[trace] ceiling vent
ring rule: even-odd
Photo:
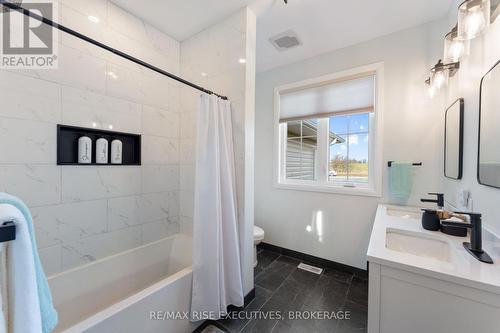
[[[291,30],[289,30],[272,37],[269,39],[270,41],[277,50],[282,51],[288,50],[297,46],[302,45],[302,43],[295,32]]]

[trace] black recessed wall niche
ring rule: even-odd
[[[57,165],[106,166],[141,165],[141,135],[89,128],[61,125],[57,125]],[[78,163],[78,139],[83,136],[88,136],[92,141],[92,163],[88,164],[82,164]],[[108,164],[96,164],[95,156],[96,146],[96,141],[100,138],[108,139]],[[116,139],[122,141],[122,164],[111,164],[111,142]]]

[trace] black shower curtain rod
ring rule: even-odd
[[[75,37],[90,43],[96,46],[106,50],[126,59],[172,79],[198,90],[211,95],[215,95],[225,100],[229,99],[226,96],[220,95],[182,78],[152,65],[132,56],[89,37],[67,27],[46,18],[38,15],[26,9],[15,3],[9,2],[6,0],[0,0],[0,3],[4,6],[10,9],[15,10],[25,15],[42,22],[54,28],[58,29]]]

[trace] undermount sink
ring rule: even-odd
[[[387,208],[387,215],[406,219],[421,219],[422,215],[420,211],[414,210],[415,211],[410,210],[395,208]]]
[[[388,228],[386,231],[386,248],[392,250],[417,256],[427,258],[448,262],[451,262],[451,249],[449,244],[445,241],[428,237],[427,237],[410,232]]]

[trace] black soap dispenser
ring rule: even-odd
[[[423,212],[422,217],[422,227],[427,230],[433,231],[437,231],[441,228],[440,220],[439,216],[436,210],[428,209],[422,209]]]

